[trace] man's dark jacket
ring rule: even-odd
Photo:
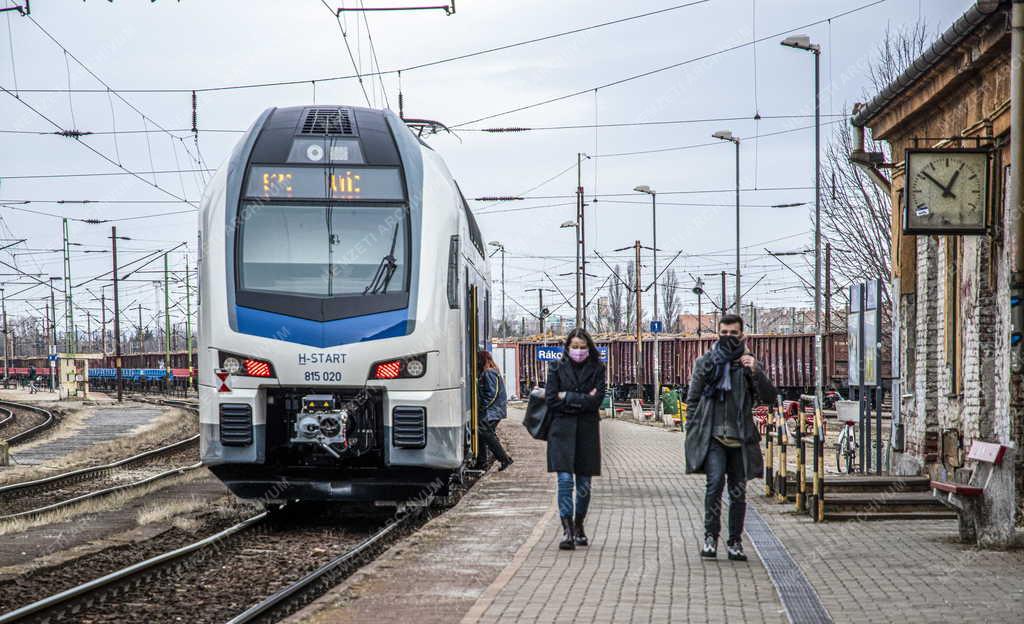
[[[605,395],[606,385],[605,381],[606,369],[604,364],[591,358],[577,366],[566,358],[555,363],[549,364],[545,393],[548,412],[552,419],[547,441],[547,466],[549,472],[565,472],[595,476],[600,475],[601,459],[599,422],[599,410]],[[566,392],[565,398],[560,400],[557,396],[559,392]],[[596,393],[591,396],[590,391],[596,389]]]
[[[775,400],[776,389],[758,364],[755,372],[743,366],[730,367],[732,391],[724,400],[734,401],[738,418],[737,429],[743,444],[746,479],[761,477],[764,469],[763,460],[759,444],[761,437],[753,422],[752,414],[754,402],[771,402]],[[704,471],[704,463],[711,440],[714,423],[714,394],[707,397],[703,396],[705,377],[709,368],[713,366],[711,357],[706,353],[695,361],[686,399],[687,406],[685,447],[686,473],[700,473]]]

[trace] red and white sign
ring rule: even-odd
[[[220,385],[217,392],[223,393],[232,391],[228,385],[227,381],[230,375],[227,370],[223,369],[215,369],[215,373],[216,377],[220,380]]]

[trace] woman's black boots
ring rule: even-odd
[[[574,541],[576,546],[588,546],[588,539],[584,531],[584,522],[585,516],[579,515],[575,517],[574,530]]]
[[[559,549],[564,550],[574,550],[576,546],[573,523],[573,517],[561,517],[561,519],[563,530],[563,538],[559,545]]]

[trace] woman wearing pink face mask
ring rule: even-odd
[[[552,418],[548,437],[547,457],[548,471],[558,473],[558,503],[563,529],[563,538],[558,548],[569,550],[588,545],[588,539],[584,531],[584,520],[589,506],[591,493],[591,477],[600,475],[601,460],[599,422],[599,410],[605,395],[605,368],[592,338],[585,330],[577,328],[571,331],[566,338],[561,361],[549,364],[545,393],[547,408]],[[575,505],[572,497],[575,488]]]

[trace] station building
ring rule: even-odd
[[[895,386],[893,472],[897,474],[927,474],[943,480],[965,462],[967,453],[975,439],[1020,448],[1024,440],[1020,403],[1020,371],[1012,372],[1011,320],[1012,251],[1018,218],[1007,209],[1010,177],[1011,87],[1010,1],[978,0],[901,75],[865,105],[854,107],[855,138],[868,128],[872,138],[889,144],[892,162],[884,163],[855,143],[851,161],[866,169],[890,168],[890,176],[873,176],[878,184],[889,187],[892,203],[892,269],[894,368],[899,385]],[[904,225],[918,209],[926,213],[928,207],[906,206],[914,180],[908,180],[905,150],[915,148],[988,149],[987,229],[977,234],[904,234]],[[1011,543],[1024,499],[1024,466],[1021,453],[1011,450],[1012,459],[993,472],[985,499],[984,526],[979,528],[979,543],[996,546]]]

